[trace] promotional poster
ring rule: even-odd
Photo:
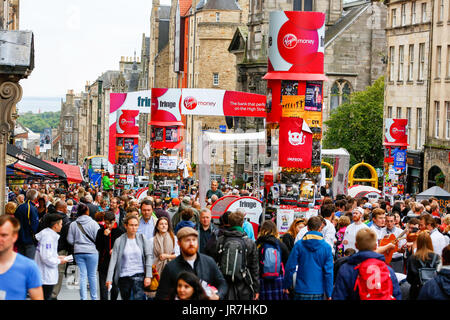
[[[306,122],[299,118],[282,118],[280,125],[279,148],[279,166],[291,168],[311,168],[312,152],[312,133]]]

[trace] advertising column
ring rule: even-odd
[[[150,173],[151,177],[151,186],[155,195],[163,198],[170,197],[178,192],[183,174],[180,174],[179,168],[184,168],[183,172],[189,171],[190,167],[189,163],[183,159],[183,136],[184,124],[182,120],[180,101],[181,97],[181,89],[152,89],[151,123],[151,139],[150,143],[151,151]]]
[[[264,77],[267,81],[266,125],[268,148],[268,157],[272,159],[270,165],[266,168],[265,179],[270,180],[272,185],[267,190],[266,219],[281,218],[276,215],[282,207],[283,221],[290,221],[292,217],[285,217],[290,211],[293,215],[296,207],[316,212],[317,204],[316,197],[321,170],[322,111],[323,107],[323,81],[327,80],[324,74],[324,54],[325,14],[318,12],[276,11],[270,13],[268,73]],[[282,223],[278,223],[280,233],[285,231],[281,229]]]
[[[109,129],[109,140],[108,161],[114,168],[114,187],[116,195],[121,195],[124,190],[135,188],[137,178],[135,177],[139,175],[139,113],[150,113],[151,97],[151,91],[140,91],[131,93],[110,93],[110,100]]]
[[[407,147],[408,145],[407,132],[406,128],[408,124],[408,119],[397,119],[387,118],[385,124],[385,134],[384,145],[385,149],[384,166],[383,193],[390,198],[392,202],[397,199],[404,199],[407,176]]]

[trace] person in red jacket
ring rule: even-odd
[[[98,270],[99,274],[100,296],[100,300],[108,300],[108,290],[106,286],[106,279],[110,260],[113,247],[115,242],[124,232],[121,228],[119,228],[115,219],[115,214],[109,210],[104,217],[104,226],[101,226],[97,233],[96,240],[96,247],[99,253],[99,257]],[[111,300],[117,300],[118,295],[119,291],[118,287],[113,283],[111,290]]]

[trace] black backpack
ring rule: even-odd
[[[243,280],[247,272],[246,260],[247,250],[244,239],[247,236],[241,237],[230,237],[220,236],[218,240],[218,249],[217,253],[218,257],[218,265],[220,270],[224,276],[229,279],[233,282]]]
[[[427,282],[436,276],[437,272],[436,270],[437,264],[436,265],[437,255],[435,254],[434,253],[431,263],[426,262],[426,264],[420,259],[419,258],[419,262],[421,266],[418,270],[419,272],[419,281],[421,286],[422,286]]]

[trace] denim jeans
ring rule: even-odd
[[[80,282],[79,280],[80,288],[80,300],[87,300],[87,285],[86,278],[88,279],[89,283],[91,300],[97,300],[97,275],[96,277],[98,262],[98,254],[91,254],[82,253],[78,254],[75,254],[74,257],[80,271]]]
[[[146,296],[144,290],[144,276],[143,272],[142,274],[137,274],[130,277],[120,277],[118,281],[118,285],[120,293],[122,300],[145,300]]]
[[[293,300],[324,300],[324,295],[322,294],[304,294],[298,293],[296,292]]]

